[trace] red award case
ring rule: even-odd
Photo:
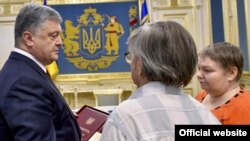
[[[107,113],[92,107],[85,105],[77,112],[78,116],[77,121],[81,129],[82,133],[82,141],[87,141],[97,132],[101,133],[102,132],[102,128],[107,119],[107,118],[109,114]]]

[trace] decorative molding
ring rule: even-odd
[[[192,4],[192,0],[178,0],[178,5],[181,6],[191,6]]]
[[[117,102],[118,104],[127,99],[136,89],[136,85],[131,81],[124,82],[124,81],[120,82],[116,81],[111,81],[109,82],[102,82],[90,84],[87,84],[83,82],[56,82],[56,84],[58,88],[66,100],[69,105],[71,109],[76,109],[82,107],[83,105],[98,106],[99,106],[100,101],[98,101],[98,96],[111,96],[118,97]],[[183,88],[184,92],[185,92],[193,96],[196,94],[193,87],[194,86],[191,82],[187,87]]]
[[[211,2],[207,0],[202,4],[204,4],[203,7],[205,10],[202,12],[204,12],[202,18],[207,17],[206,19],[202,20],[202,22],[206,22],[207,20],[207,24],[202,24],[203,28],[205,31],[203,35],[203,37],[207,37],[207,41],[206,39],[207,42],[204,42],[203,45],[204,47],[210,44],[211,42],[212,44],[212,38],[213,40],[212,33],[212,27],[211,12]]]
[[[225,0],[222,1],[223,9],[223,17],[224,29],[225,41],[228,42],[232,43],[238,46],[239,46],[239,35],[238,26],[237,9],[237,1],[235,0],[231,1]]]
[[[55,82],[56,85],[66,100],[69,104],[71,109],[76,109],[84,105],[97,106],[99,105],[100,101],[98,101],[98,96],[118,96],[117,102],[118,104],[127,99],[130,94],[136,89],[136,87],[131,80],[129,81],[121,81],[123,80],[118,81],[112,80],[114,81],[102,81],[90,83],[87,83],[83,81],[79,81],[75,82],[76,81],[68,82]]]
[[[189,19],[188,15],[189,17],[188,13],[176,13],[178,14],[172,13],[174,14],[163,14],[162,17],[163,19],[168,20],[172,20],[177,21],[181,20],[183,22],[178,22],[184,24],[183,26],[187,28],[188,30],[190,28],[188,22],[189,22],[188,19]]]
[[[11,5],[10,9],[10,13],[13,14],[18,14],[18,13],[22,7],[23,5],[18,4],[20,5],[15,4],[13,5]]]
[[[245,26],[246,24],[247,38],[246,36],[247,40],[248,58],[246,59],[250,60],[250,14],[249,15],[250,9],[250,1],[248,0],[246,0],[244,1],[245,5],[245,14],[246,22]],[[249,67],[250,65],[250,61],[249,62]]]
[[[190,8],[194,7],[194,3],[193,5],[194,1],[192,0],[154,0],[150,3],[152,4],[152,9],[154,10],[159,9],[157,10],[168,9],[183,9]]]
[[[62,75],[58,75],[55,79],[56,82],[61,82],[78,81],[82,81],[91,82],[107,80],[118,80],[131,79],[131,75],[130,72],[125,72],[123,73],[96,73],[82,74],[78,74]]]
[[[36,0],[0,0],[0,5],[3,4],[11,4],[24,3],[34,2]]]
[[[166,7],[160,6],[162,7],[152,7],[152,10],[180,10],[191,9],[195,7],[193,6],[188,6],[174,7]]]
[[[49,5],[64,4],[72,4],[87,3],[98,3],[113,2],[123,2],[134,1],[138,1],[136,0],[47,0],[47,4]],[[37,2],[35,3],[43,4],[43,0],[34,0]]]
[[[15,23],[15,18],[17,17],[13,16],[0,16],[0,25],[14,25]]]
[[[194,1],[192,0],[152,0],[152,7],[156,8],[156,7],[160,8],[161,7],[166,7],[164,8],[170,7],[168,8],[173,7],[171,8],[176,7],[174,8],[179,7],[186,7],[193,6]]]
[[[240,82],[241,86],[242,86],[249,91],[250,91],[250,72],[243,72],[243,73],[241,77]]]
[[[171,3],[170,0],[151,0],[151,6],[152,8],[161,7],[171,7]]]
[[[1,4],[0,2],[0,16],[6,16],[17,15],[21,8],[23,7],[24,3],[20,3],[8,4]]]

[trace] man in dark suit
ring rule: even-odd
[[[58,12],[49,7],[35,4],[28,4],[22,8],[16,19],[15,28],[15,47],[3,67],[0,73],[0,140],[3,141],[81,141],[81,132],[73,114],[67,105],[64,99],[51,80],[46,74],[46,68],[45,66],[58,59],[58,51],[63,43],[60,37],[62,30],[60,24],[62,20]]]

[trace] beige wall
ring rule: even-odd
[[[1,69],[4,63],[8,57],[11,51],[14,47],[14,23],[15,17],[0,17],[0,67]]]

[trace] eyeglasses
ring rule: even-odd
[[[123,55],[125,56],[125,60],[129,65],[131,63],[132,59],[132,54],[131,54],[127,52]]]

